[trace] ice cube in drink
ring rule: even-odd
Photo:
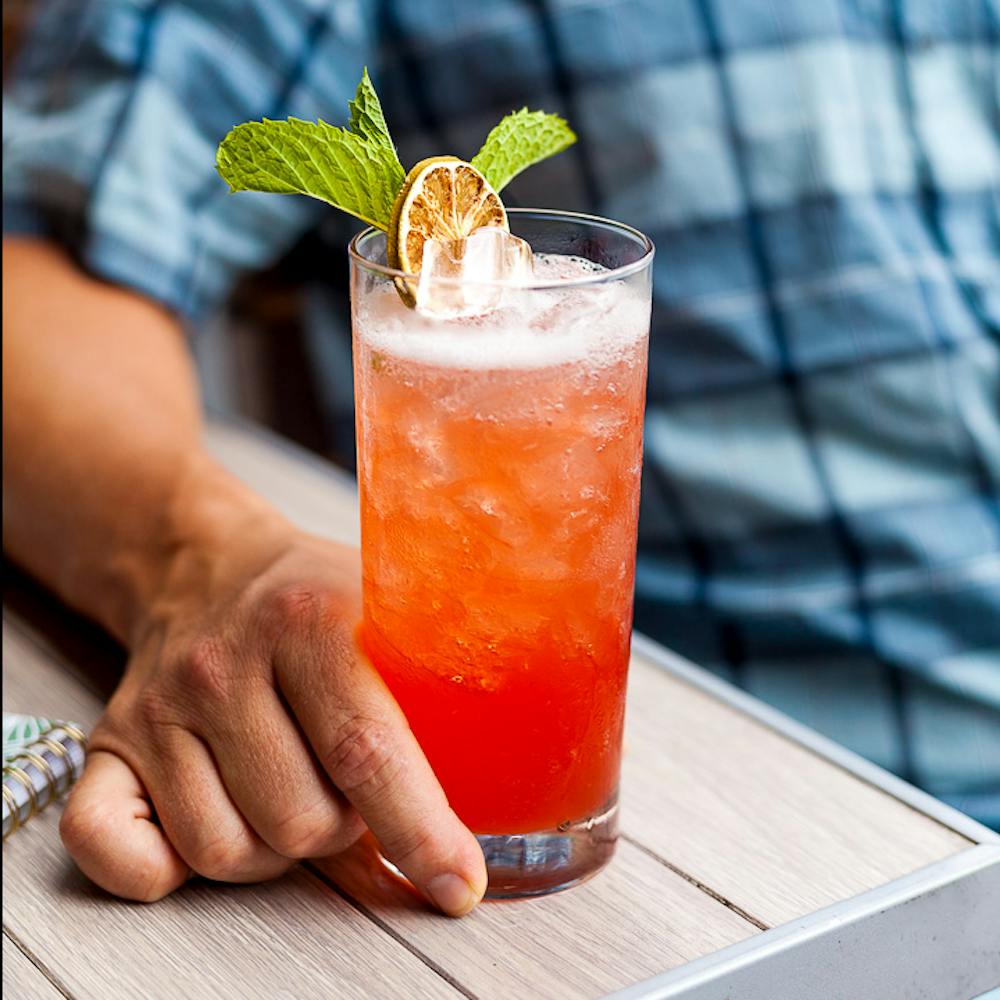
[[[415,297],[418,312],[438,318],[460,318],[481,315],[498,307],[509,288],[526,284],[532,276],[532,255],[530,247],[525,241],[498,227],[482,227],[465,239],[451,240],[428,239],[423,243],[422,262]]]

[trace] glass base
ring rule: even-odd
[[[476,835],[486,859],[489,882],[485,898],[506,899],[548,894],[574,886],[597,874],[611,859],[615,850],[618,828],[618,807],[616,799],[598,816],[554,830],[528,834],[506,835]]]
[[[616,796],[602,813],[589,819],[555,829],[536,833],[506,835],[500,834],[476,835],[486,860],[488,876],[487,899],[511,899],[543,895],[569,888],[589,879],[607,865],[614,853],[618,831],[618,805]],[[399,877],[403,877],[396,867],[380,856],[384,866]]]

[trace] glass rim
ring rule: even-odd
[[[651,263],[655,253],[655,246],[648,236],[632,226],[596,215],[555,209],[539,209],[524,207],[506,208],[507,215],[538,216],[551,221],[567,221],[607,227],[633,237],[642,248],[641,256],[634,261],[616,268],[566,280],[555,279],[516,283],[496,280],[468,282],[460,278],[439,278],[436,283],[442,285],[454,285],[473,284],[479,287],[515,288],[526,291],[540,289],[584,287],[622,279],[641,271]],[[368,226],[355,235],[348,244],[348,256],[358,266],[392,280],[402,279],[411,283],[419,276],[373,261],[361,252],[360,245],[368,237],[385,232],[374,226]]]

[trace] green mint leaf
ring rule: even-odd
[[[489,134],[484,144],[471,162],[486,178],[495,191],[499,192],[518,174],[526,168],[565,149],[576,141],[576,136],[563,119],[557,115],[523,109],[506,115]]]
[[[217,153],[217,169],[232,191],[256,191],[304,194],[324,201],[382,230],[388,230],[394,199],[405,177],[391,143],[369,141],[361,134],[330,125],[323,121],[311,122],[290,118],[286,121],[250,122],[236,126],[220,144]],[[357,119],[366,121],[364,128],[375,127],[374,109],[379,105],[365,99]]]
[[[350,117],[348,129],[372,144],[383,147],[392,155],[398,168],[400,187],[405,176],[405,171],[400,163],[386,123],[379,99],[368,74],[366,67],[353,99],[349,103]]]
[[[248,122],[234,127],[217,147],[216,168],[232,192],[247,191],[301,194],[320,199],[384,231],[389,229],[393,205],[406,177],[392,141],[376,91],[365,69],[349,108],[348,128],[293,118],[281,121]],[[563,150],[577,140],[565,121],[556,115],[522,109],[506,116],[489,134],[483,146],[471,162],[497,192],[525,168]]]

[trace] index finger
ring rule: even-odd
[[[377,840],[384,855],[443,911],[457,917],[471,910],[484,895],[487,879],[484,857],[476,839],[455,814],[400,709],[377,672],[360,652],[351,625],[326,622],[305,638],[301,633],[283,646],[276,669],[281,689],[329,777],[358,810]]]

